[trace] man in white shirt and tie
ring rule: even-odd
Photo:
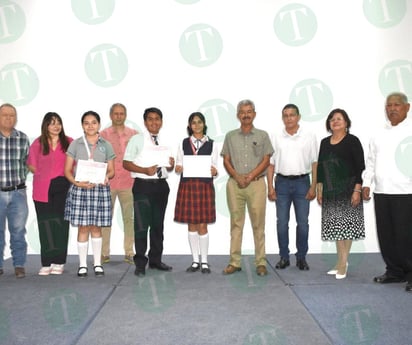
[[[127,146],[123,160],[123,167],[127,170],[131,172],[131,176],[135,179],[133,187],[134,211],[135,253],[134,260],[136,266],[135,273],[138,276],[144,276],[147,263],[149,262],[149,268],[165,271],[171,271],[172,267],[162,262],[164,222],[164,218],[170,189],[166,180],[169,171],[173,170],[174,166],[174,159],[169,150],[169,166],[165,167],[161,167],[153,164],[154,147],[161,143],[159,132],[162,126],[163,120],[163,116],[161,110],[157,108],[149,108],[144,111],[143,117],[145,126],[147,130],[132,137]],[[150,231],[150,249],[146,257],[148,231]]]

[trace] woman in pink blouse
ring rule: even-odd
[[[62,274],[66,263],[69,228],[69,222],[64,220],[64,212],[66,196],[70,184],[64,176],[64,168],[66,156],[66,151],[70,143],[73,139],[65,135],[61,117],[56,113],[52,112],[48,112],[43,119],[41,127],[41,134],[31,145],[27,162],[28,168],[33,174],[33,198],[36,211],[39,233],[41,249],[41,259],[42,267],[39,272],[39,275]]]

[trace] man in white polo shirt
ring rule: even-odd
[[[273,136],[272,142],[274,149],[267,175],[269,200],[276,201],[277,225],[277,232],[280,260],[275,267],[280,270],[290,266],[289,253],[289,228],[290,208],[293,203],[297,223],[296,234],[296,244],[297,248],[296,259],[296,266],[301,270],[309,270],[309,266],[306,261],[306,256],[308,249],[308,239],[309,225],[308,220],[310,203],[316,196],[318,146],[316,136],[312,133],[302,128],[299,123],[301,117],[298,107],[293,104],[286,104],[282,111],[282,119],[285,127]],[[274,172],[277,173],[274,182]],[[309,179],[312,173],[312,180]]]

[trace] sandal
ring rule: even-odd
[[[99,277],[104,276],[104,271],[103,266],[99,265],[95,265],[97,266],[94,266],[94,270],[95,276]]]
[[[197,262],[192,262],[191,266],[186,269],[186,272],[192,273],[198,271],[200,268],[200,264]]]
[[[87,277],[88,272],[88,268],[86,267],[79,267],[79,268],[77,273],[78,277],[84,278],[82,277]]]
[[[207,274],[211,273],[211,271],[209,267],[208,263],[202,263],[201,266],[201,271],[203,274],[207,273]]]

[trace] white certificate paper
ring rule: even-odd
[[[208,178],[212,177],[211,173],[211,169],[212,163],[211,155],[183,155],[183,177],[189,177]]]
[[[170,153],[170,149],[166,146],[162,146],[158,145],[160,146],[154,146],[150,151],[150,161],[153,162],[149,165],[156,165],[159,167],[169,167],[170,163],[169,159],[171,155]]]
[[[107,163],[96,162],[91,160],[78,160],[77,163],[75,180],[79,182],[88,182],[96,184],[104,184],[106,175],[107,167]]]

